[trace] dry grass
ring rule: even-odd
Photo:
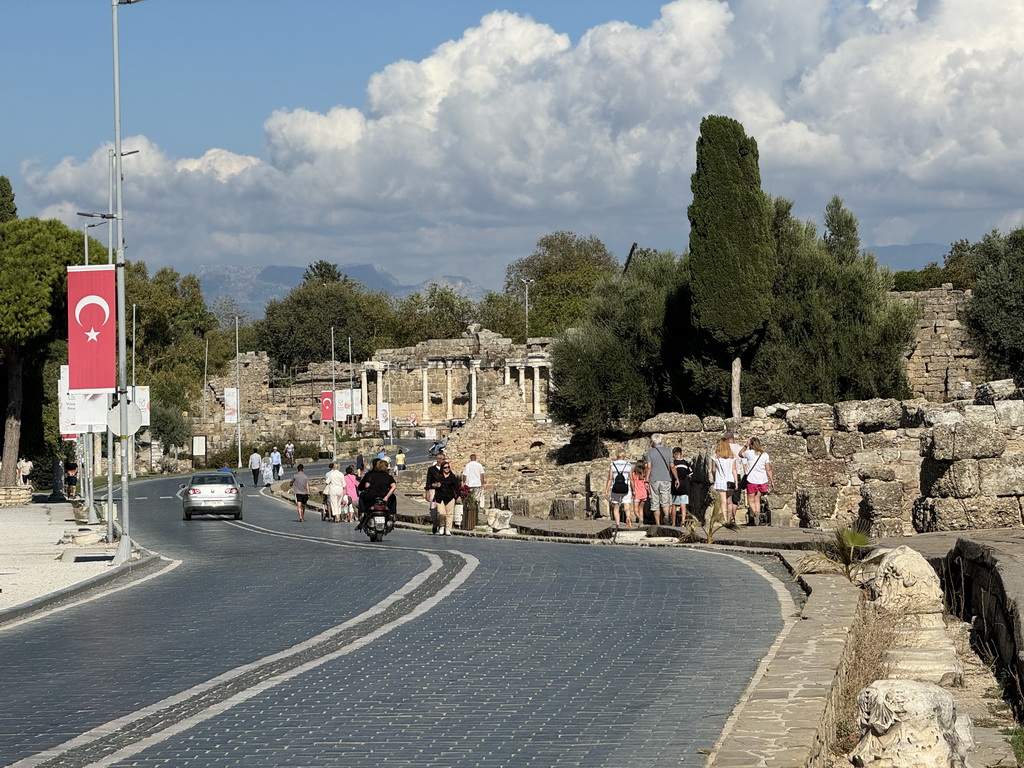
[[[885,652],[892,648],[896,640],[895,626],[891,618],[876,609],[863,591],[849,645],[852,650],[845,673],[841,678],[836,710],[837,714],[836,737],[832,753],[845,754],[852,750],[860,738],[860,729],[857,722],[857,695],[864,688],[876,680],[887,677],[889,670],[883,660]]]

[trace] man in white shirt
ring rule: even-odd
[[[470,455],[470,460],[465,466],[462,473],[463,484],[469,488],[478,509],[485,509],[485,496],[482,492],[485,482],[485,470],[481,463],[477,462],[477,456],[475,453]]]
[[[275,446],[270,454],[273,478],[276,481],[280,479],[282,463],[282,456],[277,447]]]
[[[259,486],[259,478],[262,467],[262,458],[258,450],[254,448],[254,450],[249,459],[248,466],[252,472],[254,488]]]

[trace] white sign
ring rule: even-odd
[[[120,404],[111,407],[107,413],[107,423],[111,432],[115,435],[135,435],[141,427],[142,415],[140,410],[136,404],[130,402],[126,404],[127,424],[126,428],[122,433],[120,413],[121,409]]]
[[[389,403],[382,403],[378,406],[379,424],[379,429],[383,432],[390,432],[391,428],[391,411]]]
[[[139,408],[142,414],[142,426],[150,426],[151,407],[150,398],[150,386],[136,386],[130,388],[131,394],[131,401],[135,403]]]
[[[238,392],[238,388],[225,388],[224,393],[225,423],[230,424],[234,424],[238,423],[239,417]]]
[[[64,437],[72,437],[76,435],[75,412],[75,397],[68,392],[69,386],[69,366],[63,364],[60,368],[60,375],[58,386],[59,430]]]
[[[362,415],[362,391],[359,389],[350,389],[348,390],[340,390],[335,392],[335,416],[340,422],[350,416],[357,416]]]
[[[88,431],[92,428],[105,431],[108,424],[107,413],[109,406],[110,396],[106,393],[95,393],[91,394],[74,394],[75,402],[74,416],[76,432]]]

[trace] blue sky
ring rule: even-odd
[[[455,273],[499,289],[507,262],[529,254],[538,238],[558,229],[598,236],[622,258],[632,242],[681,252],[687,244],[686,208],[700,118],[711,113],[738,118],[759,142],[763,188],[794,201],[796,214],[819,222],[827,199],[837,193],[860,220],[864,244],[947,243],[1024,223],[1019,191],[1024,95],[1024,3],[955,0],[737,0],[486,2],[379,2],[252,0],[148,0],[120,8],[123,148],[142,151],[124,162],[128,257],[189,271],[205,266],[379,262],[405,283]],[[111,16],[109,0],[1,0],[4,121],[0,122],[0,173],[12,179],[21,215],[55,216],[77,227],[74,211],[106,208],[106,152],[112,140]]]

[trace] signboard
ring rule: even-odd
[[[335,404],[336,400],[335,395],[332,391],[321,391],[321,422],[333,422],[335,419]]]
[[[385,402],[380,404],[378,408],[379,422],[379,429],[383,432],[390,432],[392,427],[391,420],[391,413],[390,404]]]
[[[131,401],[135,403],[140,409],[142,416],[142,426],[146,427],[150,426],[150,417],[151,413],[150,402],[150,386],[136,386],[128,388],[131,394]]]
[[[127,423],[123,432],[121,429],[121,408],[120,404],[112,406],[107,412],[107,425],[113,434],[121,436],[135,435],[141,427],[142,415],[140,410],[136,404],[130,402],[126,404],[126,415]]]
[[[117,338],[115,266],[111,265],[68,266],[68,329],[69,391],[74,394],[85,393],[111,393],[115,391],[115,372]]]
[[[335,397],[336,411],[339,419],[344,419],[350,416],[358,416],[362,415],[362,391],[359,389],[336,390]]]
[[[193,457],[206,457],[206,436],[202,435],[194,435],[192,439],[192,453]]]
[[[79,432],[94,431],[106,431],[108,423],[107,415],[110,399],[109,395],[102,393],[100,394],[75,394],[75,407],[74,411],[75,427],[74,431]]]
[[[224,393],[225,423],[230,424],[237,424],[239,419],[238,388],[225,388]]]
[[[76,435],[75,412],[75,396],[68,393],[69,381],[68,365],[61,365],[58,386],[59,431],[64,439],[74,439]]]

